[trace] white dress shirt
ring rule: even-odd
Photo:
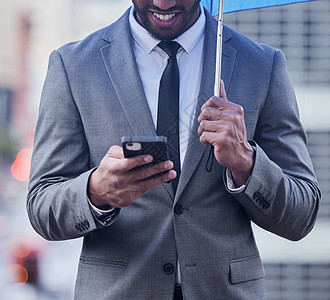
[[[204,51],[204,44],[205,18],[203,8],[200,4],[201,9],[201,13],[197,21],[185,32],[175,39],[181,46],[178,51],[177,55],[177,59],[180,77],[179,112],[180,156],[181,168],[183,163],[187,148],[194,117],[201,81]],[[160,80],[163,72],[167,64],[168,55],[161,49],[157,45],[160,41],[152,37],[147,30],[138,23],[134,16],[134,6],[132,6],[130,13],[129,19],[133,40],[133,48],[139,72],[152,117],[156,129],[157,126],[158,97]]]

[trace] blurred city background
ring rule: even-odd
[[[34,132],[42,84],[46,74],[49,54],[54,49],[70,41],[80,39],[101,27],[108,25],[119,17],[132,4],[128,0],[0,0],[0,36],[1,40],[0,53],[0,300],[63,300],[72,299],[81,241],[47,242],[35,234],[28,221],[25,209],[25,202]],[[255,40],[282,49],[287,56],[290,73],[295,86],[301,117],[307,131],[310,152],[322,191],[322,200],[317,224],[309,236],[298,242],[290,242],[254,227],[257,240],[265,266],[268,293],[271,300],[330,300],[330,0],[319,0],[306,3],[226,14],[224,18],[226,24]]]

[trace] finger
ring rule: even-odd
[[[158,185],[166,182],[175,178],[177,174],[174,170],[170,170],[170,171],[159,175],[159,176],[148,177],[148,178],[142,180],[138,180],[132,178],[128,179],[125,183],[125,188],[121,189],[117,194],[116,207],[123,207],[131,205],[134,201],[142,196],[154,187]]]
[[[130,158],[127,159],[131,161],[127,163],[130,165],[128,166],[135,165],[133,166],[143,165],[147,163],[150,163],[153,159],[151,155],[147,154],[146,155],[142,155]],[[124,158],[124,152],[122,147],[117,145],[113,145],[115,146],[110,147],[106,155],[112,158],[116,158],[119,159]]]
[[[149,177],[143,180],[139,181],[140,186],[143,191],[143,194],[147,192],[154,187],[160,184],[166,183],[167,182],[175,178],[177,175],[176,171],[172,170],[169,170],[171,171],[158,175],[160,176],[155,176]]]
[[[209,131],[204,130],[201,134],[200,140],[203,144],[210,143],[214,145],[228,145],[231,143],[243,143],[247,140],[244,134],[244,129],[239,128],[234,124],[231,122],[221,122],[221,126],[217,126],[219,127],[214,131],[207,130]],[[214,125],[209,125],[212,126]]]
[[[231,102],[223,98],[215,97],[217,96],[213,96],[209,98],[207,102],[205,102],[201,108],[201,112],[202,111],[207,107],[211,107],[216,109],[225,110],[230,110],[231,108]]]
[[[203,117],[203,114],[207,116],[213,112],[213,115],[216,111],[220,116],[220,112],[225,113],[232,113],[244,119],[244,110],[242,106],[238,104],[230,102],[230,101],[220,98],[214,97],[212,97],[202,106],[202,110],[201,114]]]
[[[202,107],[201,109],[202,111],[205,107],[206,106],[210,106],[216,108],[221,108],[225,110],[227,107],[225,102],[229,102],[226,94],[224,82],[222,79],[220,82],[220,90],[219,97],[214,97],[216,96],[211,97]],[[220,99],[222,99],[222,101],[217,101]]]
[[[217,132],[221,130],[221,126],[223,126],[223,122],[221,121],[214,121],[202,120],[198,129],[198,133],[201,135],[204,131],[213,132]]]
[[[221,126],[222,124],[218,122],[218,121],[236,124],[239,127],[243,125],[244,125],[244,112],[241,113],[237,108],[238,113],[235,111],[225,110],[227,111],[211,108],[205,108],[198,118],[198,120],[200,124],[200,129],[208,130],[208,126]],[[212,122],[217,122],[213,124],[213,125],[209,123]],[[211,131],[213,131],[212,128]]]
[[[117,169],[123,171],[127,171],[135,168],[139,166],[147,164],[152,162],[153,158],[152,156],[148,154],[144,155],[140,155],[135,157],[129,158],[124,158],[124,155],[123,148],[117,145],[113,145],[115,146],[110,147],[106,155],[108,157],[116,160],[118,161],[112,161],[112,165],[114,169]]]
[[[200,123],[204,120],[220,120],[222,115],[223,114],[222,109],[219,109],[211,107],[205,107],[202,111],[198,118],[198,122]]]
[[[225,89],[224,83],[223,80],[220,80],[219,90],[217,91],[218,90],[214,89],[214,95],[220,95],[218,96],[227,100]],[[213,87],[216,88],[216,85]]]
[[[148,177],[156,175],[160,173],[168,171],[172,169],[173,169],[173,162],[169,161],[166,161],[166,162],[154,164],[154,165],[143,166],[135,170],[134,171],[136,180],[142,180],[148,178]]]
[[[152,162],[153,158],[151,155],[141,155],[133,157],[130,158],[126,158],[118,160],[118,164],[117,165],[118,169],[125,172],[128,171],[135,169],[135,168],[143,166]]]
[[[221,145],[223,139],[223,135],[215,132],[210,132],[206,131],[202,133],[200,137],[200,142],[204,145],[212,144],[213,145]]]

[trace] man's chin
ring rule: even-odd
[[[182,32],[177,30],[176,31],[170,30],[158,31],[160,30],[153,30],[150,28],[149,27],[148,31],[151,36],[158,40],[173,40],[178,37],[178,36],[182,34]]]
[[[173,40],[178,36],[172,35],[163,35],[162,33],[162,35],[155,33],[149,31],[149,34],[154,38],[160,41],[166,41]]]

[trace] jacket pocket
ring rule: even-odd
[[[79,261],[80,261],[81,264],[86,265],[100,266],[118,268],[122,269],[120,268],[126,269],[127,265],[128,264],[123,262],[117,261],[111,261],[95,258],[89,258],[81,256]]]
[[[250,257],[232,260],[230,262],[230,279],[233,284],[235,284],[245,282],[262,278],[265,276],[265,273],[263,265],[261,259],[259,255],[255,255],[257,256],[252,256]]]
[[[116,288],[120,287],[123,281],[127,268],[127,263],[119,261],[115,261],[105,260],[97,258],[80,256],[78,271],[75,288],[74,299],[79,300],[86,300],[95,299],[102,300],[107,299],[112,299],[111,292]]]

